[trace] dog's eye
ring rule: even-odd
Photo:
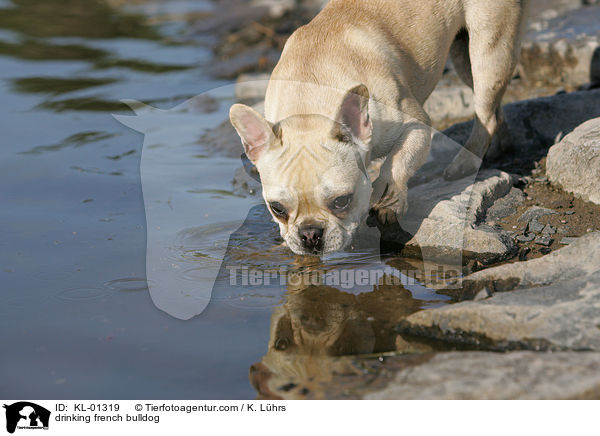
[[[348,207],[350,204],[353,198],[351,194],[347,194],[349,195],[344,195],[336,198],[332,204],[331,208],[336,211],[340,211]]]
[[[287,212],[285,208],[281,203],[277,202],[270,202],[269,205],[272,211],[277,217],[284,218],[284,220],[288,216]]]

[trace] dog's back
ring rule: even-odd
[[[310,23],[298,29],[289,39],[279,62],[272,75],[272,82],[266,100],[266,114],[268,119],[274,122],[294,114],[310,113],[337,106],[334,96],[328,95],[326,87],[346,90],[359,83],[365,84],[374,98],[395,107],[407,91],[422,105],[441,76],[453,37],[464,25],[463,1],[457,0],[427,0],[416,2],[408,0],[332,0]],[[316,90],[308,91],[300,85],[296,86],[278,81],[318,84],[322,86],[321,95]],[[333,113],[321,113],[332,118]]]

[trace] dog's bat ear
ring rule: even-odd
[[[234,104],[230,110],[230,120],[239,135],[241,139],[247,156],[255,164],[261,155],[276,138],[271,125],[255,110],[248,106],[240,104]]]
[[[369,114],[368,105],[370,96],[367,87],[361,84],[353,88],[347,92],[340,107],[336,121],[343,124],[349,128],[353,135],[364,143],[369,144],[372,134],[372,123]]]

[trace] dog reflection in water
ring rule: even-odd
[[[425,301],[412,298],[411,292],[398,285],[385,285],[382,279],[379,285],[375,285],[372,292],[362,293],[357,295],[328,286],[314,285],[293,289],[288,285],[286,302],[274,310],[271,320],[268,351],[261,361],[251,366],[249,375],[251,383],[257,391],[259,399],[296,398],[321,398],[320,386],[330,380],[334,374],[356,373],[358,369],[340,356],[359,355],[389,351],[406,350],[408,346],[423,350],[423,345],[410,345],[395,332],[395,327],[401,319],[423,307]]]

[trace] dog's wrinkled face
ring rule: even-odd
[[[264,199],[275,221],[279,224],[281,235],[294,253],[318,255],[343,249],[351,242],[353,234],[368,213],[371,187],[364,163],[368,157],[368,143],[371,133],[371,125],[367,114],[361,112],[361,101],[355,93],[350,100],[340,121],[335,121],[319,115],[299,115],[290,117],[272,126],[259,114],[247,106],[234,105],[231,110],[231,121],[241,137],[249,158],[256,166],[261,178]],[[348,118],[354,116],[354,121]]]

